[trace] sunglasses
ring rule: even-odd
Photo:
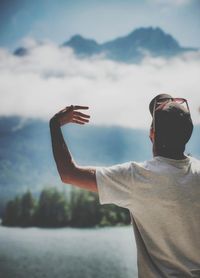
[[[171,102],[175,102],[181,105],[185,106],[185,107],[190,114],[190,111],[188,103],[186,99],[182,98],[163,98],[161,99],[155,100],[154,103],[152,117],[153,118],[152,121],[152,126],[154,133],[155,131],[155,112],[158,110],[162,110],[165,106],[167,103]]]

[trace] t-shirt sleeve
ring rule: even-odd
[[[111,203],[119,206],[122,207],[128,208],[129,207],[131,203],[132,181],[132,166],[131,162],[126,162],[128,163],[119,164],[109,167],[97,167],[96,170],[96,176],[99,199],[100,204],[111,204]]]

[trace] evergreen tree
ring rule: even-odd
[[[20,225],[20,226],[24,226],[24,227],[28,226],[32,226],[34,224],[33,220],[35,207],[35,200],[34,200],[32,195],[30,191],[27,191],[21,198],[21,212],[19,221]]]
[[[64,195],[56,190],[52,188],[50,189],[45,189],[41,192],[39,200],[37,209],[35,215],[35,219],[36,223],[38,226],[47,227],[55,227],[66,226],[68,223],[69,214],[68,212],[69,210],[67,202]]]
[[[2,225],[9,226],[19,226],[19,222],[21,215],[21,198],[17,196],[15,199],[8,202],[5,209],[2,220]]]
[[[105,205],[101,206],[101,216],[102,216],[101,220],[99,224],[101,226],[112,226],[129,225],[131,220],[130,218],[130,214],[128,210],[128,209],[123,208],[116,206],[112,204],[107,204],[109,205]]]
[[[97,199],[97,194],[92,192],[80,189],[75,189],[74,187],[71,191],[70,205],[71,211],[70,225],[74,227],[90,227],[98,225],[101,217],[100,210],[100,206]]]

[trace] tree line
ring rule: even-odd
[[[35,198],[29,190],[21,196],[17,196],[12,200],[8,201],[3,214],[2,225],[7,226],[13,226],[28,227],[32,226],[43,227],[97,227],[121,225],[130,225],[130,215],[128,210],[111,204],[107,205],[100,205],[97,193],[75,188],[72,188],[70,192],[67,196],[61,192],[56,188],[44,188],[40,194],[39,198]]]

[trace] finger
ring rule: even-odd
[[[70,107],[68,106],[58,112],[57,114],[66,112],[67,110],[71,108],[71,105]]]
[[[89,122],[89,119],[86,119],[79,116],[74,116],[73,119],[85,122]]]
[[[63,109],[58,112],[66,112],[68,110],[73,110],[75,106],[73,105],[69,105],[71,106],[67,106]]]
[[[71,106],[66,106],[66,110],[70,109],[68,110],[74,110],[74,105],[69,105]]]
[[[74,114],[75,115],[81,116],[86,118],[90,118],[90,115],[85,114],[80,112],[75,111]]]
[[[87,106],[80,106],[77,105],[73,106],[74,111],[75,110],[84,109],[89,109],[89,107]]]
[[[83,125],[86,123],[78,120],[73,119],[72,122],[75,123]]]

